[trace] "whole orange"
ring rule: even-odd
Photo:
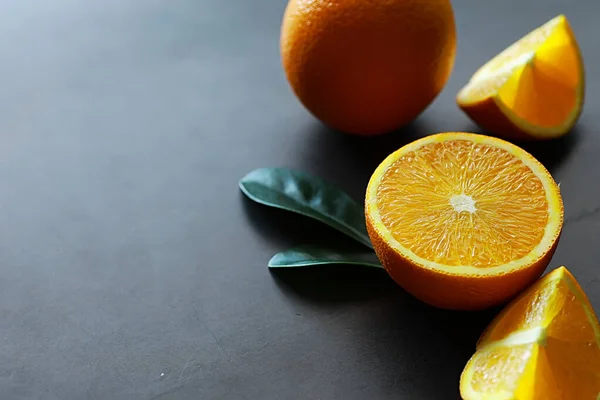
[[[350,133],[370,135],[392,131],[411,121],[427,107],[444,87],[454,64],[456,45],[456,31],[453,11],[449,0],[290,0],[284,14],[280,40],[282,62],[288,80],[297,97],[310,112],[324,123],[336,129]]]

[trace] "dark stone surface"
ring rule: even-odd
[[[459,374],[473,350],[476,339],[495,311],[464,313],[436,310],[412,299],[379,271],[341,268],[270,274],[265,264],[273,253],[302,242],[346,244],[338,234],[309,221],[248,203],[237,189],[237,180],[254,167],[281,166],[299,168],[335,182],[361,201],[369,175],[385,155],[412,139],[435,131],[478,130],[455,106],[454,95],[478,66],[518,37],[562,12],[568,16],[582,45],[588,74],[587,103],[580,123],[568,139],[529,147],[560,181],[566,208],[565,233],[550,268],[566,264],[585,287],[594,306],[600,310],[600,215],[599,165],[600,87],[600,44],[597,33],[598,0],[565,0],[483,2],[472,0],[455,1],[460,43],[455,70],[443,94],[417,121],[396,134],[367,140],[332,133],[308,115],[289,90],[279,63],[278,40],[284,0],[125,0],[81,1],[5,0],[0,10],[0,399],[456,399]]]

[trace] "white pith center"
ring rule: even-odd
[[[475,202],[472,197],[464,194],[458,194],[460,195],[455,195],[450,198],[449,203],[454,209],[457,213],[464,212],[474,213],[477,209],[475,206]]]

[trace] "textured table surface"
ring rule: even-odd
[[[5,0],[0,7],[0,399],[32,399],[458,399],[458,376],[474,349],[476,339],[495,312],[463,313],[436,310],[411,298],[380,271],[343,268],[270,274],[266,264],[271,255],[292,245],[308,242],[347,245],[340,235],[313,222],[252,204],[240,194],[236,181],[251,169],[268,165],[303,169],[340,185],[361,202],[370,173],[386,155],[414,138],[438,131],[478,131],[455,106],[454,95],[477,67],[523,34],[562,12],[568,16],[582,47],[588,75],[586,107],[579,124],[567,139],[528,147],[560,181],[566,209],[565,231],[550,269],[565,263],[582,283],[596,309],[600,311],[600,132],[600,44],[598,34],[598,0],[455,1],[459,43],[455,70],[444,92],[418,120],[398,133],[369,140],[350,137],[325,129],[300,106],[286,83],[279,61],[278,40],[284,0],[126,0],[82,1]]]

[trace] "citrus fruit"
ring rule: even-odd
[[[445,85],[454,63],[456,44],[456,34],[453,10],[449,0],[289,0],[283,19],[280,40],[281,57],[286,76],[295,94],[309,111],[327,125],[345,132],[367,135],[391,131],[411,121],[429,105]]]
[[[585,76],[582,56],[574,34],[565,16],[560,15],[520,39],[483,66],[473,75],[470,81],[457,95],[457,103],[475,122],[488,131],[498,136],[521,139],[550,139],[562,136],[571,130],[581,113],[584,100]]]
[[[392,278],[414,296],[434,306],[451,309],[479,309],[505,302],[539,277],[550,261],[562,229],[563,219],[563,206],[558,187],[549,173],[533,156],[516,146],[498,138],[467,133],[442,133],[420,139],[401,148],[386,158],[372,175],[366,193],[365,208],[367,229],[378,257]]]
[[[575,279],[566,268],[562,267],[545,276],[520,295],[495,318],[479,341],[476,352],[463,371],[460,383],[460,392],[464,400],[504,399],[527,400],[597,400],[600,396],[600,328],[598,320],[586,295]]]

